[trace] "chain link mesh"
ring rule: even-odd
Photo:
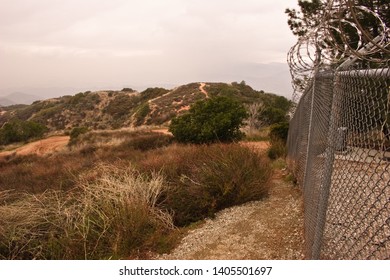
[[[306,258],[314,259],[390,259],[390,67],[390,51],[389,4],[384,1],[330,0],[321,0],[317,2],[321,10],[316,16],[316,24],[311,24],[288,53],[288,60],[294,88],[293,100],[298,103],[293,113],[288,136],[288,164],[304,193]]]
[[[390,67],[383,68],[367,70],[355,70],[341,71],[321,70],[316,73],[312,83],[304,93],[296,109],[295,115],[291,121],[288,142],[288,162],[304,192],[306,254],[308,258],[337,259],[390,259],[390,89]]]

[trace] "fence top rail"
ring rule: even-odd
[[[364,77],[371,76],[386,77],[390,77],[390,68],[388,67],[386,68],[369,69],[357,70],[339,71],[335,73],[339,76],[345,76]]]

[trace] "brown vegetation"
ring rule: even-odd
[[[0,160],[5,157],[18,156],[22,156],[26,155],[35,154],[41,156],[54,153],[59,152],[65,149],[69,141],[69,136],[54,136],[52,137],[33,142],[22,146],[14,150],[4,152],[0,152]]]
[[[266,197],[271,170],[266,158],[246,147],[235,144],[219,144],[204,146],[170,144],[172,137],[161,133],[145,132],[110,131],[82,134],[78,142],[67,151],[41,157],[36,155],[16,156],[3,159],[0,163],[1,174],[0,181],[0,214],[2,218],[0,222],[0,259],[48,259],[121,258],[125,257],[144,258],[149,251],[163,253],[170,249],[177,238],[179,232],[172,224],[180,227],[214,215],[218,210],[234,205]],[[114,138],[120,139],[113,143]]]

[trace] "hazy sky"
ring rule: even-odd
[[[232,82],[244,80],[255,88],[289,96],[291,92],[288,70],[286,63],[286,54],[297,39],[292,36],[287,24],[287,18],[284,12],[286,7],[295,7],[297,0],[0,0],[0,93],[4,94],[10,91],[22,90],[27,93],[56,88],[87,89],[119,89],[123,87],[132,87],[136,89],[143,89],[148,86],[161,85],[172,86],[191,82],[212,81]]]

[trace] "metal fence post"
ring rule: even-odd
[[[327,210],[331,184],[332,180],[333,166],[335,156],[335,144],[336,123],[336,118],[335,114],[337,103],[335,100],[334,91],[334,75],[332,72],[332,82],[329,86],[332,90],[332,100],[330,121],[330,125],[328,135],[325,164],[324,165],[324,176],[323,181],[320,187],[320,196],[317,215],[317,221],[314,238],[312,250],[312,259],[321,259],[321,250],[323,243],[323,237],[326,221]]]

